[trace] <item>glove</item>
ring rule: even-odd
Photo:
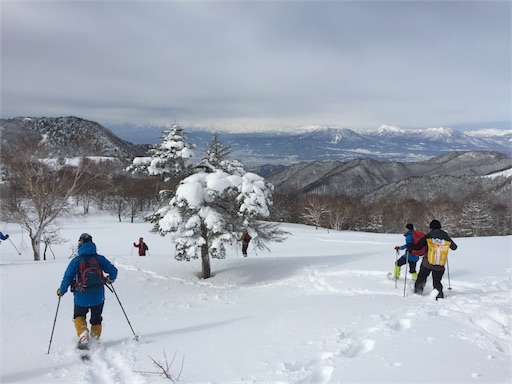
[[[393,248],[397,251],[401,250],[400,249],[400,246],[396,246]]]
[[[111,280],[110,277],[107,277],[106,284],[113,284],[115,280]]]
[[[58,297],[62,297],[63,295],[60,290],[60,288],[58,288],[56,292],[56,293]]]
[[[7,234],[4,236],[7,238],[9,238],[9,235]]]

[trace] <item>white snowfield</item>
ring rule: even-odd
[[[213,277],[206,280],[199,279],[200,261],[176,262],[170,238],[150,233],[149,223],[119,223],[113,217],[93,215],[64,222],[61,235],[70,242],[53,246],[48,261],[33,262],[27,234],[14,224],[4,224],[1,229],[21,252],[21,257],[8,240],[1,243],[1,383],[139,384],[171,382],[152,361],[170,365],[169,373],[175,382],[223,384],[306,383],[512,383],[511,282],[512,237],[454,238],[459,248],[449,254],[449,273],[443,277],[446,299],[436,301],[430,277],[423,296],[414,295],[401,279],[397,286],[385,276],[392,270],[396,255],[393,247],[404,243],[404,235],[335,231],[283,223],[282,228],[292,233],[284,243],[270,245],[271,252],[256,252],[250,245],[248,258],[243,258],[240,249],[232,248],[225,260],[212,260]],[[139,341],[135,341],[127,320],[115,296],[107,290],[101,342],[92,352],[90,361],[83,363],[75,349],[76,336],[72,320],[73,299],[69,292],[61,299],[50,354],[47,353],[58,302],[56,293],[74,245],[83,231],[91,234],[99,252],[111,260],[120,270],[114,286]],[[149,257],[139,257],[132,245],[142,235],[149,246]]]

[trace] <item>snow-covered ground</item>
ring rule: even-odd
[[[20,255],[8,240],[1,243],[1,383],[84,383],[135,384],[172,382],[163,376],[152,360],[164,364],[167,359],[173,380],[182,383],[442,383],[512,383],[511,280],[512,237],[456,238],[459,250],[450,252],[450,280],[444,275],[446,300],[435,301],[430,278],[424,296],[404,292],[403,279],[396,284],[385,277],[395,262],[394,246],[403,244],[403,235],[319,230],[303,225],[281,224],[291,235],[283,244],[271,244],[271,252],[256,252],[250,247],[249,258],[242,258],[240,249],[232,248],[226,260],[212,260],[213,277],[207,280],[199,279],[200,261],[180,262],[174,260],[170,238],[149,233],[149,223],[118,223],[114,217],[93,215],[64,222],[61,236],[71,241],[52,248],[55,253],[48,261],[33,262],[27,234],[14,224],[4,224],[0,230],[9,234]],[[107,291],[102,340],[88,362],[82,362],[74,348],[76,337],[72,320],[72,295],[68,293],[61,299],[50,354],[46,354],[58,303],[56,293],[73,247],[83,231],[91,234],[99,250],[120,269],[114,286],[133,328],[140,338],[137,343],[115,295]],[[150,248],[150,257],[139,257],[132,245],[142,235]]]

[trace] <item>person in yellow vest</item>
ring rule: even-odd
[[[421,249],[427,245],[427,251],[422,261],[415,285],[414,292],[418,294],[422,294],[428,276],[432,273],[433,286],[438,292],[436,299],[444,298],[443,287],[441,281],[445,271],[445,265],[447,261],[449,249],[456,250],[457,246],[446,232],[441,229],[441,223],[437,220],[432,220],[429,226],[431,231],[428,233],[415,244],[407,244],[409,251]]]

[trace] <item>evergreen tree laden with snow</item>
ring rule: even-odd
[[[186,143],[186,135],[183,129],[176,123],[169,125],[169,129],[164,132],[161,138],[161,143],[154,146],[150,151],[150,157],[136,157],[126,171],[133,173],[141,172],[151,176],[161,176],[164,181],[168,181],[172,178],[183,174],[187,171],[186,161],[193,156],[192,145]]]
[[[259,219],[269,216],[269,208],[274,187],[257,174],[245,171],[241,163],[222,158],[226,153],[219,145],[217,134],[200,164],[195,169],[195,173],[182,180],[176,190],[175,194],[167,205],[147,219],[156,224],[153,230],[163,235],[173,232],[176,245],[175,259],[188,261],[202,257],[202,278],[211,277],[210,258],[225,259],[227,244],[236,244],[241,232],[245,228],[254,234],[253,243],[257,248],[264,249],[269,241],[284,241],[286,233],[273,224],[259,221]]]

